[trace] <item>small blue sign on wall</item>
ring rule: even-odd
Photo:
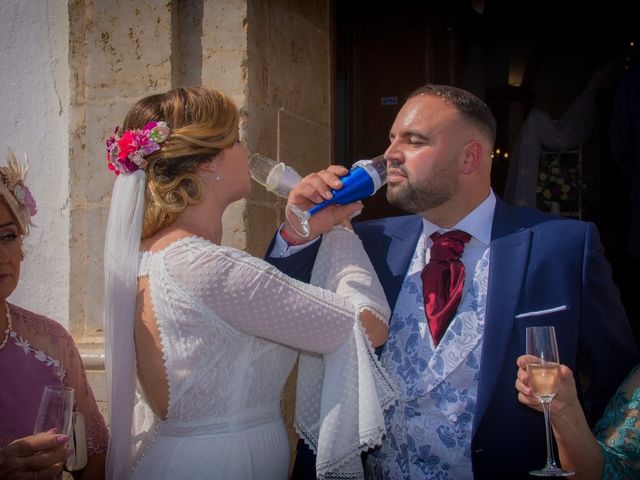
[[[386,97],[381,97],[381,105],[384,106],[393,105],[397,105],[398,103],[398,97],[396,96],[384,96]]]

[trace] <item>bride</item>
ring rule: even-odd
[[[325,232],[320,249],[323,259],[308,284],[291,279],[265,262],[239,250],[221,245],[223,212],[229,204],[246,196],[250,189],[247,148],[239,141],[239,113],[231,101],[218,91],[204,88],[178,88],[144,98],[131,107],[122,127],[107,142],[107,165],[117,176],[112,195],[105,248],[105,321],[111,433],[106,472],[109,479],[172,479],[176,478],[285,479],[288,473],[289,445],[279,406],[283,385],[301,349],[307,359],[298,374],[298,430],[327,460],[319,472],[358,470],[360,451],[377,444],[384,430],[383,409],[390,404],[394,392],[371,352],[386,340],[389,308],[369,260],[346,219],[362,205],[334,206],[316,219],[315,228]],[[360,341],[364,328],[369,341]],[[136,375],[142,394],[136,394]]]

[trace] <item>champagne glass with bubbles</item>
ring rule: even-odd
[[[303,210],[295,205],[288,205],[285,213],[290,225],[297,234],[305,238],[309,236],[310,232],[309,220],[312,215],[331,204],[346,205],[361,200],[372,195],[387,183],[387,173],[385,159],[381,155],[372,159],[357,161],[352,167],[347,175],[341,177],[342,189],[332,190],[332,198],[315,205],[307,210]]]
[[[554,326],[537,326],[526,328],[526,353],[533,357],[527,365],[527,371],[529,378],[529,382],[535,396],[542,405],[545,419],[547,454],[547,460],[544,468],[528,472],[535,476],[564,477],[574,475],[574,472],[561,469],[556,462],[553,448],[552,433],[550,419],[550,405],[558,390],[560,382],[560,365]]]

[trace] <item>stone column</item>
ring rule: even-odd
[[[147,0],[135,2],[135,8],[128,2],[108,2],[96,0],[76,0],[69,3],[70,25],[71,112],[70,129],[70,186],[71,226],[70,331],[77,337],[89,341],[102,340],[103,280],[103,251],[110,196],[115,176],[106,168],[105,153],[105,140],[122,121],[129,107],[140,97],[171,88],[171,7],[165,0]]]
[[[247,72],[250,67],[247,55],[247,0],[226,0],[224,1],[205,1],[203,5],[202,20],[202,84],[221,91],[233,99],[241,114],[241,138],[251,143],[246,131],[247,109],[246,93],[247,87]],[[223,234],[222,243],[243,250],[247,250],[247,200],[240,200],[229,206],[223,215]]]
[[[70,262],[69,329],[75,338],[86,366],[89,379],[102,411],[107,418],[102,327],[103,295],[103,248],[111,191],[115,177],[106,167],[105,152],[105,140],[122,121],[126,112],[139,97],[171,88],[172,69],[171,60],[172,21],[170,4],[163,0],[142,0],[134,2],[118,2],[94,0],[71,0],[69,4],[70,49],[69,56],[71,89],[70,110],[69,160],[70,208]]]
[[[247,95],[247,136],[250,148],[291,165],[303,176],[331,164],[332,151],[331,122],[331,50],[329,2],[325,0],[298,2],[290,0],[248,0],[248,55],[249,61]],[[257,255],[262,255],[274,231],[283,220],[284,201],[267,192],[259,184],[254,184],[247,211],[247,250]]]
[[[332,164],[331,103],[331,46],[329,0],[312,0],[301,2],[290,0],[248,0],[248,75],[246,115],[246,137],[250,148],[291,165],[303,176]],[[282,223],[285,202],[255,183],[246,208],[246,232],[247,250],[261,257],[275,230]],[[292,425],[295,396],[295,369],[285,387],[282,405],[294,459],[297,436]]]

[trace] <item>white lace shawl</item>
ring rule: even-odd
[[[296,430],[316,454],[316,472],[319,479],[364,479],[360,453],[380,444],[385,431],[384,410],[390,406],[397,397],[397,391],[379,362],[368,338],[360,323],[357,319],[349,338],[338,351],[322,356],[305,352],[300,354],[297,389],[295,421]],[[375,274],[368,258],[355,234],[343,228],[335,228],[324,236],[312,274],[311,283],[335,291],[352,302],[357,313],[367,308],[388,326],[390,309],[378,280],[370,277]],[[347,257],[340,259],[336,251]],[[368,270],[359,265],[369,265]]]

